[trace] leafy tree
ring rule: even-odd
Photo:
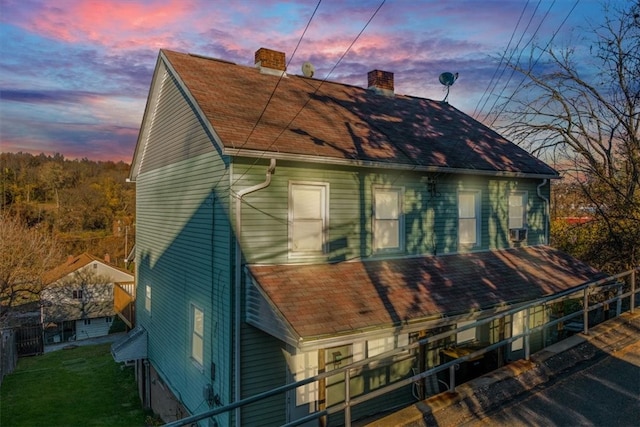
[[[592,221],[571,226],[558,224],[552,229],[555,244],[597,267],[610,271],[617,271],[637,266],[640,262],[640,2],[626,2],[604,7],[605,24],[583,33],[585,38],[596,37],[589,47],[588,56],[574,47],[561,49],[550,47],[532,52],[530,64],[514,66],[525,75],[525,84],[504,107],[507,117],[503,132],[515,142],[534,152],[555,162],[556,167],[579,193],[580,206],[591,211]]]
[[[56,243],[50,236],[36,228],[29,228],[17,218],[0,213],[0,323],[7,319],[20,305],[38,300],[38,296],[42,289],[42,277],[45,272],[51,269],[59,263],[61,254]]]

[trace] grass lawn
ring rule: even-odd
[[[102,344],[61,350],[34,357],[19,358],[16,371],[4,378],[0,392],[0,426],[24,426],[107,426],[111,427],[124,426],[145,426],[145,414],[139,400],[132,366],[121,369],[120,365],[114,362],[110,353],[110,344]]]

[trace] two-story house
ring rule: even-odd
[[[45,340],[47,344],[72,340],[79,340],[106,335],[108,334],[114,317],[114,298],[113,293],[114,283],[123,282],[133,282],[133,274],[110,263],[108,257],[101,259],[85,252],[77,256],[70,256],[67,261],[48,272],[43,279],[46,285],[40,294]]]
[[[256,52],[254,68],[196,55],[160,50],[129,177],[137,189],[136,249],[137,315],[136,339],[144,337],[145,349],[135,354],[144,402],[168,420],[195,414],[298,380],[391,350],[427,334],[468,323],[499,310],[569,289],[591,279],[598,272],[548,245],[550,179],[559,176],[552,168],[446,102],[395,94],[393,73],[376,70],[363,77],[364,88],[286,73],[284,53],[262,48]],[[341,401],[344,388],[327,379],[216,417],[218,425],[279,425]],[[422,354],[407,354],[352,377],[351,392],[354,396],[409,375],[417,364],[439,364],[440,352],[428,348]],[[413,398],[409,390],[357,407],[361,415],[408,403]],[[489,328],[470,329],[451,338],[454,343],[495,341],[496,330]],[[503,333],[522,327],[514,321]]]

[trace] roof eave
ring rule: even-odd
[[[422,165],[413,165],[390,162],[361,160],[357,159],[347,159],[277,152],[268,152],[262,151],[225,148],[223,153],[229,156],[255,158],[274,158],[278,160],[293,161],[320,164],[376,168],[411,171],[454,174],[525,178],[542,179],[559,179],[560,175],[556,172],[552,173],[536,173],[508,171],[472,169]]]

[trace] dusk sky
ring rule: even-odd
[[[572,45],[588,54],[587,28],[603,21],[601,2],[594,0],[349,0],[248,1],[196,0],[100,0],[0,0],[0,146],[2,152],[60,153],[69,159],[82,158],[131,162],[159,49],[164,48],[224,59],[252,67],[255,50],[264,47],[286,52],[289,74],[301,74],[301,65],[309,60],[316,68],[315,78],[367,87],[367,72],[377,68],[395,73],[395,93],[441,100],[447,95],[437,77],[443,72],[460,73],[447,99],[453,106],[483,121],[499,95],[506,98],[522,79],[503,70],[506,59],[517,60],[518,54],[510,56],[514,48],[528,53],[532,44]]]

